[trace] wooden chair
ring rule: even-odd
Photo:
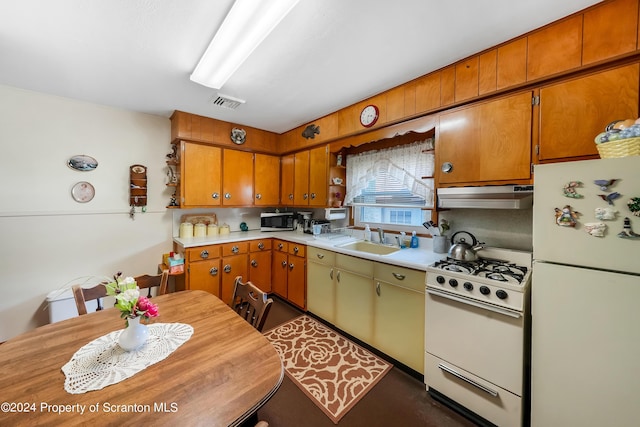
[[[91,288],[86,289],[81,287],[81,285],[74,285],[72,288],[77,310],[79,315],[83,315],[87,314],[86,301],[97,300],[97,307],[96,311],[102,310],[103,308],[101,299],[107,296],[106,292],[106,288],[104,284],[99,284]]]
[[[147,297],[151,298],[151,288],[158,287],[157,295],[163,295],[168,293],[168,286],[169,270],[165,268],[160,275],[144,275],[133,277],[136,281],[139,288],[148,290]]]
[[[91,288],[86,289],[77,284],[72,287],[74,297],[79,316],[87,314],[86,301],[97,300],[97,311],[103,310],[102,302],[102,298],[107,297],[105,285],[101,283]],[[159,287],[157,295],[162,295],[168,293],[168,284],[169,270],[164,270],[162,274],[154,276],[148,275],[143,275],[135,277],[137,285],[140,289],[148,289],[147,297],[151,298],[151,288],[155,287]]]
[[[272,298],[268,298],[268,294],[258,288],[250,282],[242,283],[242,276],[237,276],[235,280],[235,284],[233,296],[231,303],[231,307],[242,317],[246,320],[259,331],[261,332],[273,302]]]

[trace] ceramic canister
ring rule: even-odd
[[[207,226],[203,223],[196,223],[194,227],[194,237],[205,237],[207,233]]]
[[[218,228],[217,224],[209,224],[207,227],[207,235],[210,236],[217,236],[218,234]]]
[[[230,229],[229,225],[225,224],[224,224],[219,227],[219,234],[223,235],[228,234],[230,233]]]
[[[180,229],[179,234],[180,238],[184,239],[193,237],[193,224],[188,222],[186,222],[180,224]]]

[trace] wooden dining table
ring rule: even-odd
[[[151,319],[151,323],[183,323],[193,326],[193,336],[165,359],[147,367],[133,376],[99,390],[76,394],[65,392],[65,375],[61,369],[81,347],[102,336],[125,327],[118,310],[111,308],[40,327],[9,340],[0,346],[0,426],[30,425],[148,425],[219,426],[238,425],[252,416],[277,390],[282,382],[284,371],[281,359],[270,342],[217,297],[203,291],[182,291],[152,298],[159,308],[159,316]]]

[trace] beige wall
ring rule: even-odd
[[[172,214],[165,208],[172,193],[165,186],[165,155],[169,152],[170,122],[168,118],[130,112],[0,85],[0,144],[3,162],[0,172],[0,333],[0,342],[47,322],[46,296],[49,292],[72,284],[81,276],[110,276],[120,269],[127,275],[155,273],[162,253],[172,249]],[[134,220],[130,219],[128,202],[129,166],[138,163],[148,167],[149,204],[146,213],[137,213]],[[91,202],[83,204],[75,202],[70,195],[71,188],[77,181],[88,181],[94,185],[97,194]],[[71,170],[66,164],[69,157],[79,154],[90,155],[99,161],[98,169],[88,172]]]

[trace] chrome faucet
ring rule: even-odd
[[[385,242],[384,230],[382,228],[378,228],[379,242],[382,244],[386,243]]]

